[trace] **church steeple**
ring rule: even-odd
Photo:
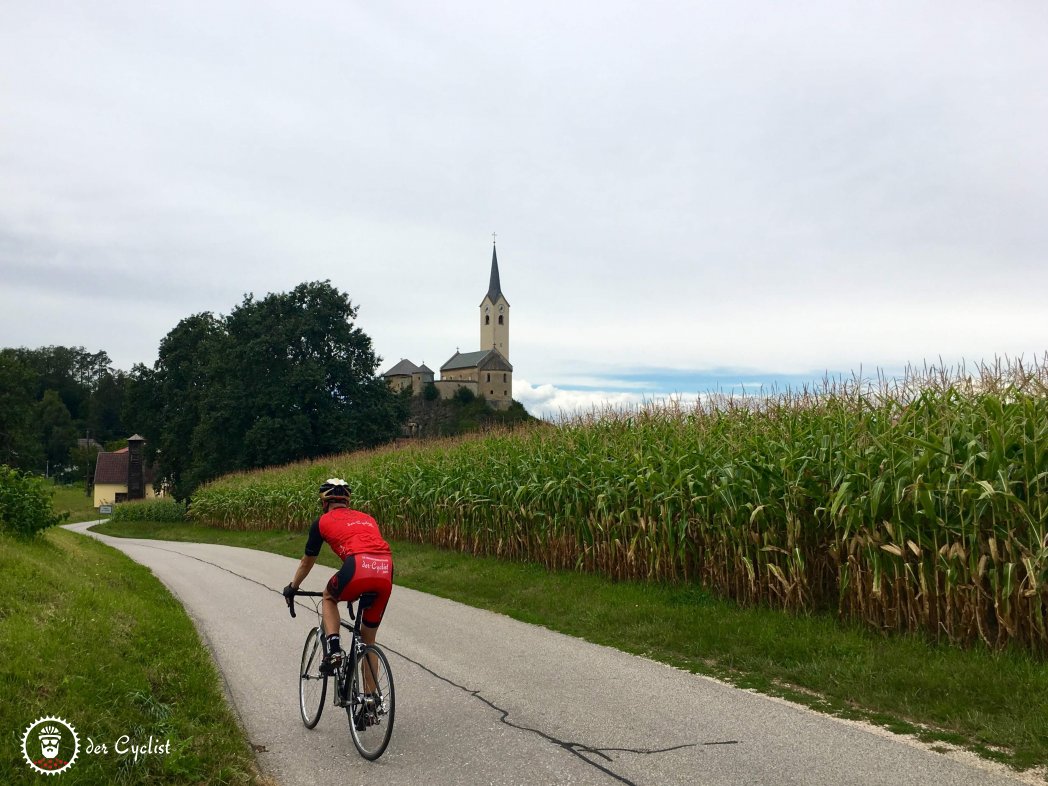
[[[494,304],[502,294],[501,291],[499,271],[495,245],[493,242],[493,248],[489,288],[487,298]]]
[[[509,303],[502,291],[496,250],[493,242],[491,269],[488,291],[480,305],[480,329],[481,349],[496,349],[504,358],[509,359]]]

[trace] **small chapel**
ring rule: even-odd
[[[450,399],[462,388],[470,390],[474,395],[483,397],[491,408],[506,410],[512,402],[512,366],[509,360],[509,317],[510,305],[501,290],[497,253],[494,244],[488,290],[479,307],[480,335],[480,350],[463,353],[458,351],[440,367],[440,379],[434,379],[434,372],[424,364],[417,366],[408,359],[403,359],[382,375],[393,390],[411,389],[413,395],[421,395],[428,384],[433,384],[442,399]]]

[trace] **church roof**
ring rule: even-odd
[[[496,249],[493,244],[493,250],[489,289],[486,296],[492,303],[496,303],[500,297],[506,300],[501,290],[499,271],[498,266]],[[507,299],[506,304],[509,305]]]
[[[500,370],[513,371],[512,365],[495,349],[462,353],[456,352],[454,356],[441,366],[441,372],[467,368],[484,367],[496,368]]]
[[[125,449],[115,452],[101,452],[97,455],[94,479],[95,484],[127,484],[128,480],[129,452]]]
[[[424,363],[416,368],[416,373],[423,373],[434,374],[433,370],[429,368]]]
[[[117,451],[109,452],[98,452],[96,460],[96,465],[93,483],[98,484],[106,484],[122,486],[127,486],[129,478],[130,450],[126,447]],[[143,480],[147,486],[151,486],[156,478],[156,466],[147,463],[143,469]]]
[[[441,371],[465,368],[476,367],[480,361],[486,357],[490,350],[480,350],[478,351],[464,353],[456,352],[454,356],[441,366]]]
[[[398,376],[409,376],[419,370],[414,363],[407,359],[403,359],[381,376],[385,377]]]

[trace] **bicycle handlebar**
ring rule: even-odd
[[[299,590],[294,591],[295,596],[299,595],[311,597],[323,597],[324,592],[308,591]],[[294,606],[294,602],[292,598],[285,598],[289,609],[290,617],[295,618],[297,617]],[[355,616],[352,603],[347,603],[347,607],[350,618],[354,620]],[[348,629],[353,629],[344,622],[341,624]]]

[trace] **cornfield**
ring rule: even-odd
[[[110,520],[115,522],[128,521],[146,521],[179,522],[184,521],[186,517],[186,505],[169,498],[160,498],[118,503],[110,516]]]
[[[354,488],[354,504],[376,515],[386,536],[562,568],[599,572],[613,578],[698,583],[726,597],[796,611],[826,608],[884,631],[917,632],[965,645],[981,642],[995,649],[1011,644],[1048,654],[1048,357],[1028,368],[1017,362],[977,368],[910,370],[902,381],[832,382],[810,389],[760,397],[709,396],[691,408],[676,404],[592,413],[513,432],[332,457],[317,462],[224,477],[197,491],[190,514],[216,526],[245,529],[302,529],[318,514],[315,489],[328,475],[344,476]]]

